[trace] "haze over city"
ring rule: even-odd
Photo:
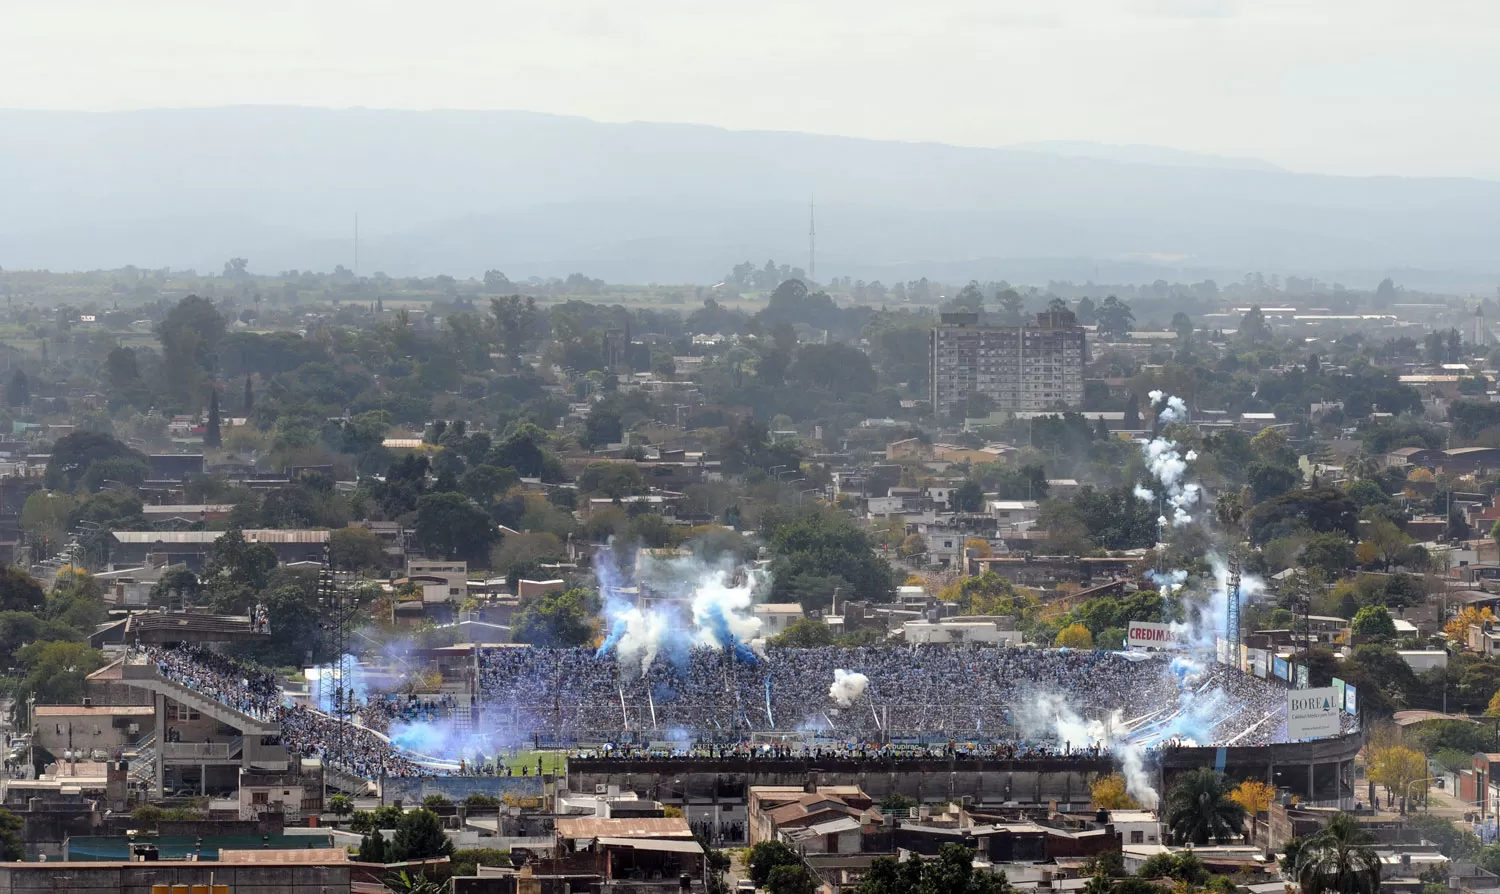
[[[0,0],[0,893],[573,894],[1500,894],[1500,112],[1500,4],[1380,0],[702,1]]]

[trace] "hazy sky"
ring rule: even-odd
[[[0,107],[91,110],[243,104],[533,110],[612,120],[668,121],[994,146],[1042,139],[1148,144],[1262,159],[1291,168],[1332,173],[1443,174],[1500,178],[1500,53],[1500,4],[1490,0],[1050,0],[755,0],[421,0],[0,0]]]

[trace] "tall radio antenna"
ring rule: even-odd
[[[809,283],[815,282],[815,202],[810,198],[809,207],[809,254],[808,277]]]

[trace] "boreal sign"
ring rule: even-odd
[[[1288,695],[1288,738],[1295,740],[1336,736],[1341,731],[1339,693],[1333,686],[1313,689],[1289,690]]]

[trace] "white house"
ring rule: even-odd
[[[753,606],[754,616],[761,621],[761,636],[768,637],[779,635],[794,623],[804,617],[803,609],[799,603],[764,603]]]

